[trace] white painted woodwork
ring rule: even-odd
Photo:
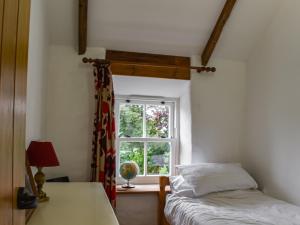
[[[27,225],[101,225],[119,225],[113,210],[102,186],[100,183],[72,183],[46,183],[44,189],[50,198],[49,202],[40,203],[37,209]]]

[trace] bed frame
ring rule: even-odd
[[[164,210],[166,201],[166,196],[170,191],[169,187],[170,183],[169,181],[169,177],[164,176],[160,176],[162,177],[159,177],[159,184],[160,188],[159,195],[159,225],[170,225],[167,221],[164,214]]]

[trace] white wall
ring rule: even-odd
[[[247,66],[247,102],[246,125],[245,139],[243,155],[243,159],[244,163],[250,171],[260,183],[264,191],[274,196],[300,205],[300,185],[299,174],[300,166],[299,162],[300,154],[299,148],[300,144],[300,88],[299,90],[300,78],[299,74],[300,68],[300,29],[297,23],[300,19],[300,1],[292,0],[285,0],[280,10],[252,53]]]
[[[180,164],[190,164],[192,161],[192,124],[191,103],[191,85],[190,81],[182,87],[183,91],[181,92],[180,101],[180,154]]]
[[[219,59],[210,61],[210,65],[216,66],[217,70],[216,73],[212,73],[192,74],[191,85],[191,102],[192,124],[192,163],[203,162],[229,162],[240,161],[240,140],[242,129],[242,125],[244,109],[245,89],[246,67],[246,63]],[[192,62],[195,65],[199,65],[200,59],[194,56]]]
[[[158,197],[157,193],[149,193],[147,194],[125,194],[117,195],[117,207],[116,214],[119,221],[120,225],[156,225],[158,221]]]
[[[46,133],[47,139],[52,141],[56,150],[60,163],[60,167],[48,168],[46,174],[49,178],[66,175],[70,177],[72,181],[88,181],[89,179],[92,142],[93,122],[91,118],[94,114],[94,89],[93,66],[82,63],[83,56],[79,56],[75,48],[66,46],[51,46],[49,58],[49,70],[47,82],[47,117],[46,115],[47,126]],[[104,48],[89,48],[86,54],[90,57],[104,58],[105,54]]]
[[[193,73],[191,81],[182,81],[162,79],[116,76],[114,77],[115,89],[116,93],[122,95],[138,94],[139,95],[154,95],[180,98],[180,163],[185,164],[200,162],[225,162],[240,161],[240,149],[241,145],[240,141],[242,130],[242,124],[244,113],[245,90],[246,68],[246,64],[242,62],[218,59],[210,63],[218,68],[216,73],[201,74]],[[200,58],[193,56],[192,61],[193,65],[199,66]]]
[[[45,111],[46,105],[46,86],[48,50],[48,36],[47,29],[46,12],[45,1],[37,0],[31,0],[31,6],[30,27],[28,64],[27,87],[27,101],[26,124],[26,145],[30,145],[29,144],[31,140],[39,140],[45,138],[45,127],[46,115]]]
[[[113,78],[114,86],[114,90],[116,95],[138,95],[163,97],[178,98],[187,90],[186,87],[190,82],[186,80],[164,79],[160,78],[155,78],[132,76],[118,76],[114,75]]]
[[[186,164],[200,162],[225,162],[240,161],[240,152],[241,144],[240,140],[242,132],[242,124],[244,113],[245,90],[246,68],[246,63],[228,60],[217,59],[209,63],[217,67],[217,73],[199,74],[193,72],[191,81],[182,81],[162,79],[131,77],[118,76],[114,77],[115,89],[117,94],[124,95],[136,94],[141,95],[154,95],[180,98],[180,162]],[[199,66],[200,59],[195,56],[192,59],[192,65]]]

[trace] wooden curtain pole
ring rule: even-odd
[[[101,66],[106,67],[110,66],[110,61],[103,59],[94,59],[85,57],[82,59],[83,63],[89,63],[94,65],[92,66]]]
[[[197,67],[191,66],[190,69],[194,69],[195,70],[199,73],[204,72],[216,72],[216,68],[214,67],[207,67],[201,66],[203,67]]]
[[[118,64],[120,65],[139,66],[144,66],[159,67],[168,68],[172,68],[177,69],[175,68],[181,69],[183,68],[195,70],[199,73],[204,72],[216,72],[216,68],[214,67],[203,67],[205,66],[200,67],[190,66],[191,67],[174,66],[160,65],[156,65],[137,63],[131,63],[115,61],[110,62],[110,61],[102,59],[96,59],[88,58],[84,57],[82,61],[85,63],[91,63],[95,66],[108,66],[112,63]]]

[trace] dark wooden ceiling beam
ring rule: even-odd
[[[206,66],[208,64],[209,60],[211,57],[219,39],[222,33],[224,27],[227,21],[230,16],[233,9],[237,0],[226,0],[226,2],[222,11],[219,17],[211,35],[202,54],[201,58],[202,62],[202,65]]]
[[[78,33],[79,31],[78,38],[78,52],[80,56],[86,52],[87,44],[87,24],[88,6],[88,0],[79,0],[79,10]]]

